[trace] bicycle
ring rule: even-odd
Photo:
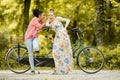
[[[81,37],[82,35],[83,34],[79,35],[78,32],[80,31],[82,33],[81,29],[78,27],[76,28],[72,28],[71,30],[76,33],[78,39],[75,42],[72,46],[73,54],[73,58],[76,58],[76,62],[78,66],[79,66],[81,70],[87,73],[92,74],[98,72],[103,68],[104,64],[104,56],[103,54],[98,48],[94,47],[89,47],[91,46],[84,47],[82,41]],[[14,46],[7,51],[6,56],[6,62],[8,67],[11,71],[19,74],[27,72],[29,69],[30,71],[30,67],[28,59],[28,52],[26,47],[18,44],[19,45]],[[53,58],[49,58],[41,57],[38,55],[37,56],[36,55],[34,59],[35,63],[35,66],[48,66],[53,67],[55,66]],[[51,47],[52,47],[53,42],[52,44],[51,38],[48,37],[50,36],[45,36],[49,39]],[[51,50],[48,54],[52,53],[52,48]],[[49,60],[49,64],[48,62]],[[80,49],[81,48],[83,49]]]
[[[89,46],[84,47],[82,40],[83,36],[84,38],[83,32],[84,34],[84,30],[83,30],[79,27],[75,28],[72,28],[71,30],[76,33],[77,37],[77,39],[73,45],[72,46],[73,54],[73,58],[77,57],[76,58],[76,62],[78,66],[79,66],[81,70],[87,73],[91,74],[99,72],[103,67],[104,65],[104,56],[102,52],[103,51],[100,51],[97,47],[93,47]],[[78,33],[80,30],[81,35],[81,37]],[[77,51],[78,51],[78,53],[76,57],[75,55]],[[83,48],[80,50],[78,49]],[[76,46],[77,45],[79,46]]]

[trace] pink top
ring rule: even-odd
[[[29,24],[25,34],[25,40],[32,38],[34,38],[38,37],[38,33],[41,29],[41,24],[42,26],[43,22],[39,22],[37,17],[34,17]]]

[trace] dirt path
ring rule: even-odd
[[[112,70],[101,71],[97,73],[93,74],[89,74],[85,73],[84,72],[79,70],[75,70],[70,73],[67,75],[54,75],[50,74],[52,73],[52,70],[40,70],[40,74],[37,74],[37,73],[34,75],[30,74],[29,70],[27,73],[21,74],[16,74],[8,70],[6,71],[0,71],[0,80],[120,80],[120,70],[116,71],[118,70],[114,70],[110,71]]]

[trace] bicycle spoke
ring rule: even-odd
[[[16,50],[14,48],[13,50],[15,55],[18,59],[18,55]]]

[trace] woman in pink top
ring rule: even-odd
[[[34,17],[29,24],[25,34],[25,44],[28,50],[29,56],[29,61],[31,68],[31,73],[35,73],[34,64],[34,60],[33,57],[34,59],[33,53],[33,49],[35,51],[39,51],[38,35],[38,34],[42,29],[42,28],[45,24],[45,16],[43,11],[37,9],[36,8],[33,12]]]

